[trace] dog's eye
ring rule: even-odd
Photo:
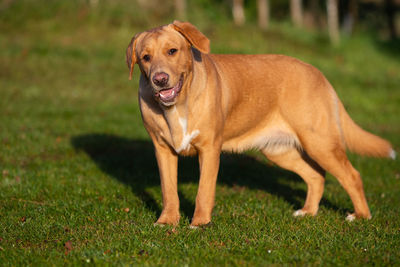
[[[174,48],[173,48],[168,51],[168,55],[172,55],[176,53],[178,50]]]
[[[147,62],[150,61],[151,58],[150,55],[147,54],[143,56],[143,60]]]

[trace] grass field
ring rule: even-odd
[[[319,214],[313,218],[293,218],[291,214],[305,202],[306,186],[298,176],[273,166],[255,152],[238,155],[222,155],[213,220],[211,227],[194,230],[188,228],[193,211],[198,178],[198,165],[195,158],[180,158],[179,185],[182,219],[178,227],[153,227],[162,209],[158,172],[151,143],[142,125],[137,101],[138,73],[136,69],[133,81],[128,81],[128,71],[124,59],[125,49],[134,33],[171,21],[165,14],[139,12],[135,6],[121,0],[92,10],[82,4],[64,4],[69,1],[54,1],[41,5],[32,1],[21,1],[0,13],[0,266],[75,265],[95,264],[100,265],[233,265],[248,266],[273,264],[350,265],[400,265],[400,160],[375,159],[349,155],[353,164],[361,173],[373,218],[368,221],[345,222],[344,217],[353,210],[349,197],[332,176],[328,176]],[[252,24],[236,29],[228,19],[217,18],[218,9],[199,9],[188,16],[210,39],[213,53],[281,53],[299,58],[318,67],[333,84],[351,116],[364,128],[390,140],[398,153],[400,145],[400,51],[398,44],[381,42],[361,33],[336,47],[331,47],[325,36],[293,28],[285,23],[273,24],[268,32],[262,33]]]

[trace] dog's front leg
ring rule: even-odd
[[[200,178],[198,191],[196,199],[196,203],[194,215],[190,226],[198,226],[207,224],[211,222],[211,218],[212,210],[214,206],[216,185],[217,178],[220,160],[220,149],[216,149],[213,147],[209,147],[199,150]]]
[[[155,149],[157,161],[159,169],[161,184],[163,199],[163,210],[156,224],[170,224],[174,225],[178,224],[180,218],[179,209],[179,201],[177,189],[177,178],[178,156],[173,152],[169,146],[155,142]]]

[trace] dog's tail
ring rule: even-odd
[[[377,157],[385,157],[395,159],[396,154],[390,143],[386,140],[382,138],[368,132],[364,130],[355,123],[348,114],[345,109],[342,103],[339,100],[339,113],[340,121],[343,132],[344,139],[346,146],[349,150],[358,154],[363,155]]]

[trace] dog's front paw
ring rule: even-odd
[[[167,224],[168,225],[177,225],[179,222],[180,218],[180,214],[175,212],[164,212],[164,210],[155,224],[156,225],[162,226]]]
[[[351,222],[357,219],[370,219],[373,217],[369,214],[363,215],[359,215],[355,213],[351,213],[353,214],[348,214],[346,217],[346,221]]]
[[[190,225],[190,228],[197,228],[201,226],[209,225],[211,222],[211,218],[205,217],[194,216]]]
[[[214,225],[212,224],[214,223],[210,222],[209,223],[198,225],[196,225],[190,224],[189,228],[192,229],[199,229],[199,228],[203,229],[208,228]]]
[[[210,223],[211,221],[211,210],[209,209],[205,210],[198,207],[196,207],[192,220],[190,225],[192,229],[197,227],[206,225]]]

